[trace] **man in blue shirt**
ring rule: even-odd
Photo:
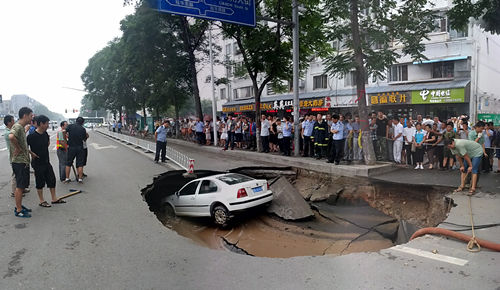
[[[330,130],[332,134],[332,146],[330,154],[329,154],[327,163],[331,163],[335,162],[336,165],[339,165],[344,145],[344,125],[339,119],[339,115],[335,114],[331,117],[333,122],[331,126]]]
[[[201,122],[200,118],[197,118],[195,126],[195,131],[197,138],[198,144],[201,145],[205,144],[204,135],[205,137],[204,130],[204,124],[205,123]]]
[[[311,140],[311,137],[313,132],[314,126],[314,122],[310,119],[312,119],[312,115],[306,115],[305,119],[302,123],[302,136],[304,145],[303,152],[303,157],[314,156],[313,151],[313,144]]]
[[[155,132],[156,150],[155,159],[154,159],[157,164],[159,161],[160,153],[161,151],[161,162],[166,162],[166,158],[167,130],[167,120],[163,120],[163,125],[159,126]]]
[[[287,156],[290,156],[291,154],[290,148],[290,144],[292,133],[293,125],[290,121],[290,117],[286,116],[284,121],[283,124],[283,154]]]

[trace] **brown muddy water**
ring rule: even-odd
[[[191,218],[168,216],[162,206],[150,206],[160,221],[168,228],[202,246],[214,249],[261,257],[284,258],[299,256],[341,255],[350,253],[378,251],[407,241],[409,237],[419,227],[435,226],[444,220],[453,205],[453,201],[444,196],[450,192],[449,188],[440,187],[396,184],[359,178],[336,177],[298,169],[293,170],[297,173],[286,177],[303,196],[313,210],[314,216],[305,220],[288,221],[267,212],[265,208],[259,208],[237,215],[229,227],[222,229],[214,225],[210,218]],[[262,170],[257,177],[262,178]],[[244,172],[250,176],[252,172]]]

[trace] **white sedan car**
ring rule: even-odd
[[[264,204],[269,203],[273,200],[273,195],[266,180],[259,180],[240,174],[232,173],[228,173],[199,178],[191,181],[185,185],[173,195],[167,196],[164,200],[168,211],[172,211],[178,216],[212,217],[216,224],[223,226],[227,224],[234,212],[244,210]]]

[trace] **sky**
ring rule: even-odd
[[[34,0],[0,0],[0,93],[5,100],[16,94],[25,94],[45,105],[52,111],[62,113],[68,118],[74,114],[64,114],[65,108],[69,112],[74,109],[79,109],[84,92],[72,89],[84,90],[81,75],[86,67],[89,59],[115,37],[121,36],[120,21],[127,15],[133,13],[133,7],[129,6],[123,7],[123,0],[48,0],[44,1]]]

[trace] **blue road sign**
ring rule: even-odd
[[[162,12],[166,12],[176,14],[226,22],[253,27],[256,25],[255,4],[255,0],[154,0],[152,1],[153,8],[157,9]]]

